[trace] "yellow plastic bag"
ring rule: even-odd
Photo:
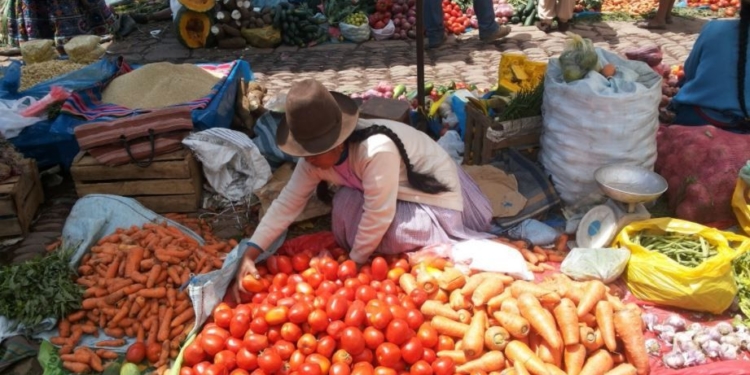
[[[737,291],[732,269],[732,260],[746,251],[750,245],[750,238],[740,235],[711,228],[687,221],[668,218],[659,218],[634,223],[623,228],[613,243],[613,247],[624,247],[632,251],[625,275],[625,281],[633,295],[642,300],[664,305],[699,311],[721,314],[731,305]],[[630,237],[643,230],[649,230],[657,232],[672,232],[684,234],[696,234],[702,237],[717,248],[718,254],[694,268],[683,266],[661,253],[650,251],[643,247],[632,242]]]
[[[281,44],[282,40],[281,31],[271,26],[267,26],[262,28],[242,29],[241,32],[242,37],[252,46],[258,48],[273,48]]]
[[[733,211],[740,226],[745,234],[750,234],[750,190],[748,186],[742,178],[738,178],[733,194],[731,202]]]

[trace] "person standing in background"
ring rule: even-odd
[[[575,0],[539,0],[538,5],[538,16],[540,20],[536,24],[537,28],[543,32],[548,33],[552,31],[552,23],[556,17],[557,20],[557,31],[564,33],[568,31],[569,27],[569,22],[573,15],[575,4]]]
[[[506,36],[511,32],[511,27],[496,23],[492,0],[473,0],[473,7],[477,18],[480,40],[487,42],[491,42]],[[425,32],[428,39],[427,49],[435,49],[442,45],[446,40],[444,24],[444,17],[441,0],[426,0],[424,3],[424,15]]]
[[[675,0],[659,0],[658,8],[655,16],[651,20],[638,22],[637,26],[641,28],[648,29],[661,30],[666,29],[666,25],[672,23],[672,19],[671,15]]]

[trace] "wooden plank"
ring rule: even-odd
[[[71,166],[71,175],[76,182],[124,180],[172,179],[182,179],[190,177],[190,171],[188,165],[184,159],[183,160],[165,161],[155,162],[145,168],[139,167],[133,164],[129,164],[115,167],[110,167],[102,165],[95,165],[97,166],[75,164]]]
[[[0,237],[5,237],[22,235],[23,231],[17,218],[15,216],[14,218],[0,219]]]
[[[25,235],[28,231],[34,219],[38,209],[44,201],[44,195],[41,181],[37,179],[34,185],[30,190],[31,191],[23,206],[23,210],[19,215],[19,222]]]
[[[14,201],[10,195],[0,197],[0,217],[7,216],[16,216],[16,211]]]
[[[23,170],[21,176],[15,176],[7,181],[14,181],[11,183],[6,183],[0,186],[0,217],[4,216],[17,215],[20,208],[24,208],[24,203],[31,191],[30,189],[33,185],[35,179],[39,180],[38,172],[34,159],[25,159],[22,166]]]
[[[164,179],[160,180],[148,180],[126,181],[107,182],[97,183],[76,183],[76,190],[80,198],[88,194],[107,194],[127,196],[158,195],[172,195],[191,194],[195,193],[192,180],[190,179]]]
[[[203,177],[202,168],[200,164],[192,154],[193,153],[189,153],[187,160],[191,175],[191,179],[193,183],[195,204],[196,210],[201,207],[203,195]]]
[[[5,179],[1,185],[0,183],[0,195],[11,194],[14,190],[15,186],[20,179],[20,176],[14,176],[6,180]]]
[[[198,209],[198,202],[195,194],[188,194],[184,195],[149,196],[140,196],[132,197],[151,210],[158,213],[187,213],[196,212]]]
[[[157,156],[154,158],[154,162],[159,161],[167,161],[182,160],[185,158],[185,154],[188,150],[183,149],[171,153]],[[79,152],[80,159],[78,156],[76,157],[77,165],[86,166],[102,166],[95,158],[88,154],[80,155]]]

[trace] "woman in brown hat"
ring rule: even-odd
[[[373,253],[390,254],[411,251],[428,245],[472,238],[491,238],[486,232],[490,227],[491,204],[471,179],[441,147],[425,134],[407,125],[395,121],[359,119],[357,104],[345,95],[329,91],[316,80],[306,80],[294,84],[287,95],[284,120],[279,126],[276,137],[279,148],[286,153],[300,158],[290,180],[268,210],[254,232],[238,272],[238,281],[247,274],[258,276],[253,262],[293,221],[303,210],[313,192],[328,193],[328,182],[339,187],[332,200],[332,229],[339,245],[350,251],[349,258],[362,265]]]

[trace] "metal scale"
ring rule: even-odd
[[[650,219],[651,215],[643,204],[655,200],[667,190],[668,184],[664,178],[651,170],[638,166],[623,164],[612,164],[597,169],[594,174],[595,181],[604,194],[609,198],[605,203],[594,207],[585,214],[579,224],[576,235],[577,246],[583,248],[602,248],[607,247],[622,228],[633,222]]]

